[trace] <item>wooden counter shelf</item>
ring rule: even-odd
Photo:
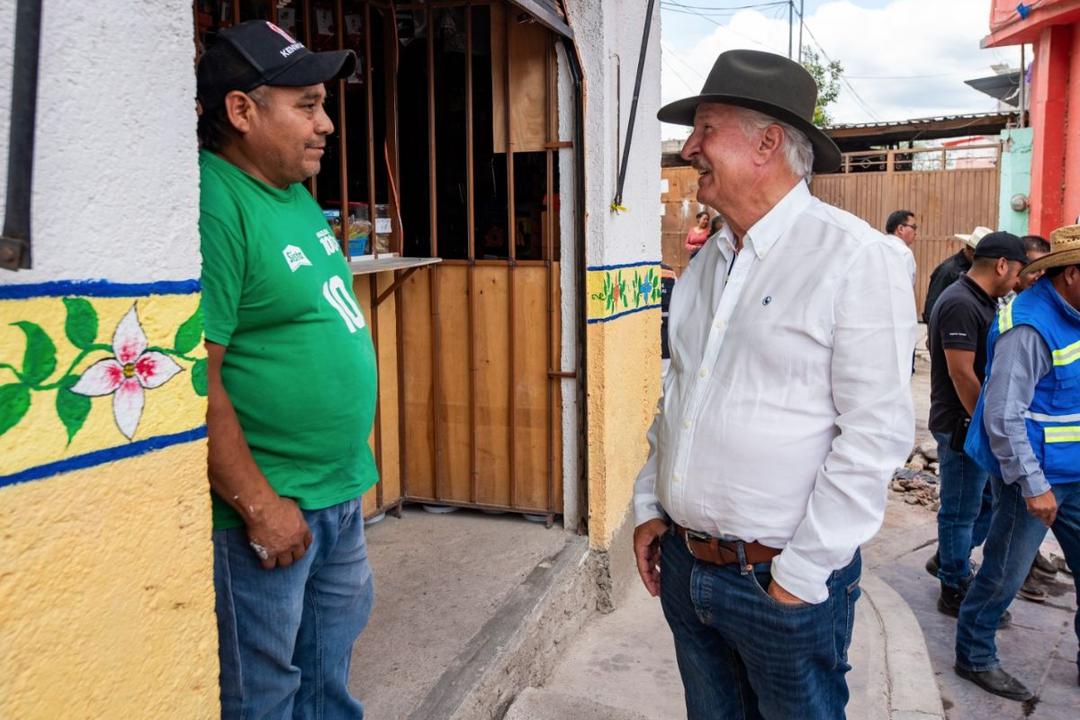
[[[374,306],[378,306],[397,289],[417,270],[423,267],[437,264],[442,262],[442,258],[425,258],[390,256],[359,260],[350,260],[349,266],[354,277],[364,275],[382,272],[404,271],[393,283],[374,299]]]

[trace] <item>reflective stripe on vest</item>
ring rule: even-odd
[[[1080,360],[1080,340],[1062,348],[1052,351],[1053,362],[1055,366],[1064,366],[1070,364],[1075,361]],[[1010,314],[1010,322],[1011,320],[1011,312]]]
[[[1055,443],[1080,442],[1080,426],[1049,426],[1044,428],[1044,439],[1046,443]]]
[[[1015,298],[1005,305],[998,313],[998,331],[999,335],[1004,333],[1013,327],[1013,302],[1015,302]]]
[[[1057,423],[1080,422],[1080,413],[1057,415],[1053,415],[1026,411],[1023,416],[1036,422],[1051,423]]]

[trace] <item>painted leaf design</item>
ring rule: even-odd
[[[30,391],[28,387],[20,383],[13,383],[0,386],[0,436],[5,433],[20,421],[30,407]]]
[[[193,388],[196,394],[202,397],[207,395],[207,358],[200,358],[194,364],[191,369],[191,380]]]
[[[56,349],[54,343],[40,326],[34,323],[26,321],[20,321],[12,324],[21,329],[26,336],[27,343],[24,355],[22,375],[24,382],[30,385],[37,385],[50,376],[56,367]]]
[[[76,348],[85,349],[92,345],[98,335],[98,317],[96,311],[88,300],[80,298],[64,298],[63,302],[67,312],[65,323],[65,332],[68,339]]]
[[[57,415],[65,427],[69,445],[76,434],[82,427],[91,409],[91,401],[90,397],[71,392],[70,387],[78,381],[78,376],[70,375],[61,380],[62,384],[56,395],[55,404]]]
[[[174,341],[174,348],[180,353],[187,353],[194,349],[198,344],[203,332],[203,320],[200,306],[195,311],[177,330]]]

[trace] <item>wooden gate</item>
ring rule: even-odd
[[[551,375],[560,353],[558,278],[558,264],[532,261],[444,262],[427,277],[418,276],[408,282],[404,291],[403,467],[409,499],[445,504],[500,509],[547,515],[562,512],[561,395]]]
[[[969,233],[977,226],[996,228],[998,219],[999,183],[998,143],[967,147],[965,151],[992,151],[979,154],[977,163],[970,158],[954,158],[937,149],[917,152],[897,151],[846,154],[844,168],[854,170],[866,161],[870,171],[855,171],[814,176],[811,185],[813,194],[826,202],[856,215],[883,232],[888,214],[900,208],[915,212],[918,235],[913,249],[917,265],[915,292],[918,312],[921,317],[930,274],[940,262],[960,249],[960,243],[952,236],[956,233]],[[912,169],[929,164],[930,158],[919,159],[918,155],[934,153],[932,169]]]

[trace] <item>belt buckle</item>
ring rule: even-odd
[[[712,538],[707,534],[702,532],[686,529],[684,539],[687,549],[691,556],[697,559],[697,557],[691,545],[691,541],[696,541],[708,543]]]

